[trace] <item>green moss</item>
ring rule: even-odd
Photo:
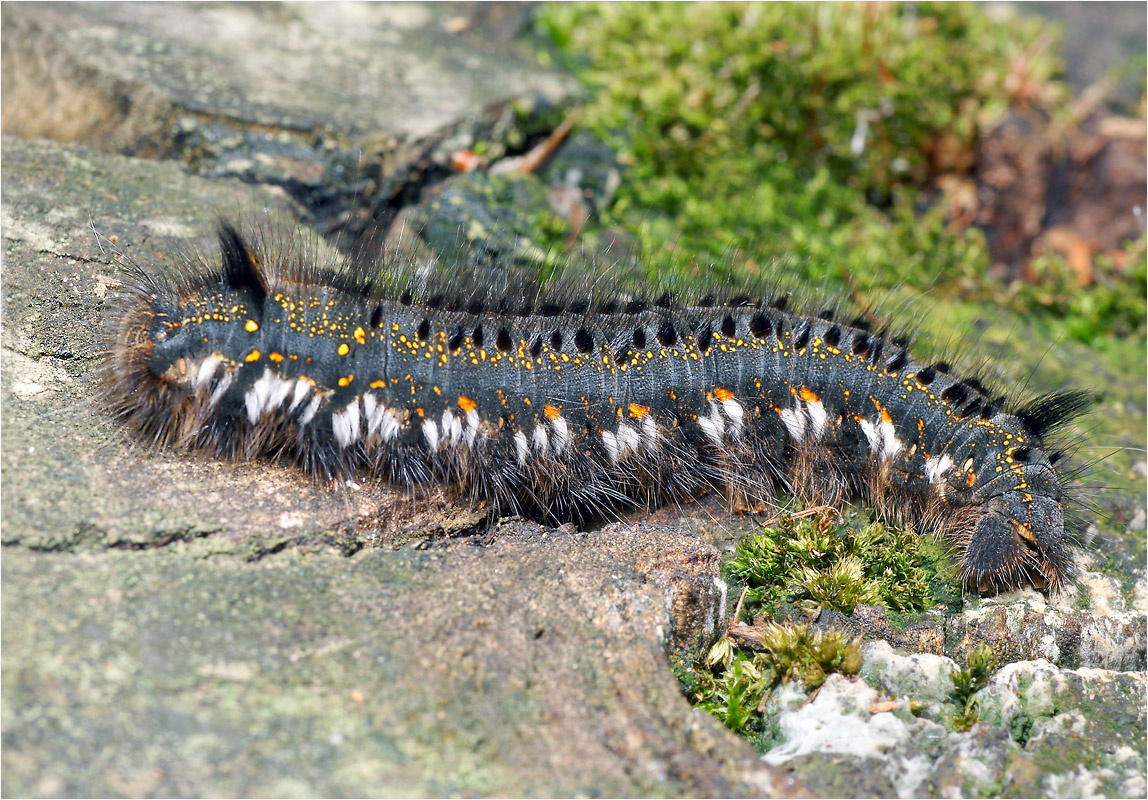
[[[1037,34],[1034,25],[1006,32],[977,10],[962,6],[868,8],[842,5],[596,5],[549,5],[538,16],[539,24],[594,94],[584,111],[584,121],[614,144],[632,166],[614,208],[615,221],[634,223],[649,253],[660,254],[668,241],[705,262],[753,240],[770,242],[769,253],[803,256],[819,281],[827,266],[836,278],[917,273],[926,256],[935,265],[940,237],[954,266],[985,261],[980,235],[946,235],[940,225],[918,223],[915,187],[944,160],[969,160],[981,118],[1006,106],[1005,80],[1009,59]],[[1038,80],[1047,80],[1058,66],[1045,56],[1032,70]]]
[[[1148,286],[1148,262],[1145,257],[1145,240],[1144,236],[1128,241],[1121,254],[1120,267],[1113,258],[1098,256],[1095,260],[1095,284],[1086,290],[1081,287],[1078,278],[1063,258],[1057,255],[1043,255],[1032,259],[1030,266],[1037,277],[1036,284],[1017,284],[1012,304],[1020,309],[1044,307],[1065,320],[1064,332],[1071,337],[1096,347],[1104,347],[1111,337],[1143,340],[1148,330],[1146,323]]]
[[[749,610],[760,609],[769,615],[777,611],[784,600],[807,610],[823,607],[851,614],[856,604],[881,605],[895,612],[922,610],[933,605],[934,597],[930,585],[943,551],[936,548],[922,548],[920,538],[911,532],[868,521],[854,512],[847,514],[843,523],[833,524],[833,511],[817,517],[798,520],[783,514],[775,526],[738,542],[733,555],[726,564],[726,577],[734,587],[745,587]]]
[[[771,690],[784,683],[799,681],[808,692],[820,687],[830,674],[856,675],[863,664],[859,641],[838,630],[815,630],[806,625],[768,623],[757,630],[760,652],[737,648],[730,639],[723,638],[712,647],[704,664],[699,664],[680,675],[687,695],[695,705],[712,713],[732,731],[747,738],[762,752],[773,735],[764,716],[765,704]]]
[[[954,700],[959,710],[953,720],[953,727],[959,731],[967,731],[978,721],[980,710],[974,695],[987,685],[995,665],[995,659],[991,648],[982,643],[969,652],[964,669],[954,671],[952,675]],[[1013,738],[1023,745],[1023,741],[1014,733]]]
[[[798,279],[834,290],[868,295],[898,284],[956,294],[970,301],[1003,290],[988,276],[989,254],[981,231],[952,223],[949,198],[933,189],[935,176],[967,173],[975,162],[977,140],[1005,115],[1020,64],[1026,85],[1040,87],[1041,101],[1053,117],[1066,117],[1068,94],[1056,78],[1061,66],[1046,23],[1035,19],[993,20],[975,4],[594,4],[545,5],[536,16],[536,28],[555,50],[546,54],[574,71],[591,91],[581,121],[611,144],[629,167],[612,208],[603,213],[602,225],[626,227],[639,239],[653,274],[743,280],[755,277],[773,257],[789,258]],[[1143,336],[1145,313],[1143,236],[1119,268],[1100,262],[1096,286],[1082,292],[1060,256],[1041,257],[1034,262],[1040,283],[1003,289],[1009,305],[1023,312],[1038,310],[1065,321],[1066,334],[1089,343],[1105,338],[1106,331]]]

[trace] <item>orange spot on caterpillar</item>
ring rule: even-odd
[[[554,420],[561,416],[561,411],[559,408],[548,403],[544,407],[543,412],[549,419]]]
[[[648,406],[644,406],[634,403],[629,403],[629,412],[632,417],[640,419],[649,413],[650,409]]]
[[[277,352],[273,352],[269,355],[269,359],[274,362],[280,362],[284,359],[283,355]]]
[[[253,362],[259,360],[261,354],[259,350],[253,350],[246,356],[245,360],[248,362]]]
[[[976,477],[975,473],[970,471],[968,474],[966,481],[967,488],[973,488],[976,483]]]
[[[369,387],[375,389],[381,389],[386,388],[386,382],[382,380],[377,380],[369,384]]]
[[[460,395],[458,399],[458,405],[463,411],[468,413],[475,410],[477,406],[476,400],[464,395]]]
[[[341,387],[345,387],[349,385],[354,379],[354,375],[352,374],[347,376],[339,378],[338,381],[338,385]]]
[[[715,397],[719,400],[722,401],[732,400],[735,395],[733,391],[720,387],[715,387],[714,392]]]
[[[886,408],[881,407],[880,414],[882,422],[889,423],[891,424],[891,417]]]
[[[357,327],[354,332],[354,337],[357,342],[361,345],[365,344],[365,340],[366,336],[364,329],[361,327]]]
[[[807,387],[803,386],[799,391],[800,396],[805,402],[810,403],[820,402],[820,398],[815,392]]]
[[[349,353],[350,349],[348,343],[341,343],[337,351],[340,356],[345,356]]]
[[[245,330],[250,333],[256,333],[259,329],[259,324],[254,320],[246,320]]]

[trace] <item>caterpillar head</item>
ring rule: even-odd
[[[963,469],[953,472],[952,497],[962,496],[954,521],[959,534],[962,578],[966,588],[982,592],[1029,583],[1039,590],[1056,593],[1070,576],[1072,568],[1071,544],[1074,540],[1070,522],[1067,529],[1065,510],[1072,500],[1065,482],[1055,471],[1052,458],[1043,450],[1044,435],[1085,411],[1094,399],[1088,392],[1067,391],[1040,396],[1012,414],[1002,414],[978,424],[975,434],[965,442]],[[993,476],[982,483],[978,476]]]
[[[978,507],[979,516],[974,523],[961,563],[963,581],[968,588],[983,592],[1001,585],[1017,585],[1028,581],[1037,589],[1055,592],[1061,588],[1071,569],[1071,557],[1067,547],[1071,539],[1066,533],[1062,491],[1050,469],[1034,466],[1030,470],[1033,474],[1024,481],[1025,488],[1003,491]]]

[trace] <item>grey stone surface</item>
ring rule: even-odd
[[[885,640],[908,651],[948,656],[963,663],[971,651],[981,643],[991,646],[999,664],[1022,660],[1043,659],[1065,668],[1089,667],[1116,670],[1145,670],[1148,621],[1143,600],[1143,578],[1137,578],[1131,594],[1142,599],[1129,603],[1125,599],[1126,593],[1114,578],[1082,568],[1089,562],[1088,552],[1078,550],[1079,582],[1052,598],[1028,588],[986,598],[967,596],[961,608],[948,616],[935,610],[918,616],[912,624],[890,620],[885,608],[858,605],[852,615],[823,610],[816,624],[824,628],[838,627],[869,640]]]
[[[6,121],[6,132],[82,141],[109,151],[170,153],[178,129],[169,126],[181,114],[346,139],[389,136],[402,140],[424,140],[488,106],[533,93],[564,100],[575,85],[570,78],[513,57],[507,46],[462,37],[449,23],[455,16],[430,4],[242,4],[93,3],[16,5],[5,9],[5,89],[17,93],[8,101],[21,110]],[[67,114],[60,100],[70,95],[90,98]]]
[[[964,733],[952,729],[952,714],[957,710],[950,695],[953,661],[934,655],[897,656],[886,642],[868,643],[860,679],[834,675],[810,698],[793,686],[774,693],[766,702],[767,719],[776,730],[776,743],[763,760],[788,769],[815,793],[828,796],[918,797],[923,796],[1136,797],[1145,795],[1145,673],[1092,669],[1062,670],[1042,660],[1011,663],[996,673],[975,697],[980,720]]]
[[[80,143],[101,151],[181,160],[201,175],[230,176],[282,186],[309,208],[335,216],[348,205],[380,194],[382,203],[408,186],[415,192],[427,173],[445,173],[452,151],[472,145],[478,137],[501,144],[519,134],[516,117],[525,109],[569,104],[578,90],[572,78],[522,58],[512,42],[528,10],[505,6],[410,4],[85,3],[5,5],[3,17],[3,132]]]
[[[507,795],[722,795],[784,790],[786,782],[756,761],[748,747],[685,702],[662,652],[675,604],[674,581],[713,581],[705,544],[665,529],[574,534],[511,527],[487,548],[462,543],[431,551],[371,549],[348,559],[329,549],[308,553],[295,549],[252,563],[230,557],[204,557],[184,545],[139,552],[42,553],[10,548],[3,559],[4,795],[382,796]],[[655,550],[662,568],[649,568]]]

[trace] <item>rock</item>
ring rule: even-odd
[[[1007,597],[976,601],[948,623],[946,652],[962,662],[976,645],[983,642],[992,647],[998,663],[1042,658],[1063,667],[1094,667],[1117,670],[1141,670],[1145,668],[1148,621],[1143,613],[1101,607],[1095,611],[1081,611],[1071,608],[1063,599],[1051,604],[1034,591],[1015,592]],[[1106,597],[1111,585],[1100,579],[1094,587]]]
[[[884,607],[858,604],[851,615],[829,610],[822,610],[817,621],[818,627],[827,628],[836,627],[867,640],[887,640],[897,647],[918,652],[940,654],[944,651],[945,637],[944,632],[945,620],[943,614],[935,610],[918,615],[897,617],[897,625],[892,624]]]
[[[670,608],[681,608],[677,581],[714,581],[713,573],[686,573],[686,565],[716,565],[712,549],[690,536],[662,529],[569,534],[512,525],[487,548],[460,543],[425,551],[368,549],[349,559],[332,550],[288,551],[252,563],[226,556],[196,558],[176,546],[137,552],[104,551],[65,555],[10,547],[3,560],[4,794],[254,795],[732,795],[798,791],[785,778],[757,762],[748,746],[687,704],[665,660],[662,639],[673,631]]]
[[[766,700],[766,716],[777,732],[765,762],[788,769],[816,794],[887,796],[1143,796],[1145,765],[1145,673],[1087,669],[1063,671],[1044,661],[1017,662],[999,671],[975,697],[981,720],[964,733],[949,729],[953,662],[933,655],[897,656],[887,642],[867,644],[860,678],[851,679],[835,674],[805,703],[803,693],[790,686],[776,691]],[[924,705],[919,717],[913,714],[913,702]]]
[[[404,214],[404,229],[415,233],[437,257],[433,266],[449,273],[457,282],[458,265],[463,264],[487,282],[510,275],[525,286],[538,285],[539,276],[556,255],[546,242],[536,240],[539,231],[562,224],[548,205],[545,185],[533,174],[491,174],[484,171],[449,177],[417,205]]]
[[[1140,796],[1144,794],[1146,677],[1144,672],[1118,672],[1096,669],[1060,670],[1041,660],[1008,664],[994,675],[987,687],[977,694],[981,721],[1008,729],[1014,741],[1022,746],[1025,759],[1031,760],[1040,776],[1031,785],[1016,785],[1019,794],[1058,796]],[[1022,770],[1014,766],[1014,780],[1020,783]]]
[[[925,653],[915,653],[905,656],[897,654],[888,641],[880,640],[866,644],[863,650],[864,660],[861,676],[867,683],[880,691],[883,695],[895,698],[905,696],[934,706],[952,703],[953,684],[952,673],[959,668],[951,658]]]
[[[945,654],[962,664],[975,646],[985,642],[993,649],[998,664],[1040,658],[1065,668],[1090,667],[1119,670],[1141,670],[1145,668],[1148,621],[1143,610],[1125,610],[1125,592],[1111,576],[1083,571],[1080,588],[1088,594],[1091,610],[1082,611],[1075,607],[1076,594],[1049,599],[1028,588],[992,598],[967,597],[966,606],[959,613],[947,617],[937,612],[891,618],[883,607],[858,605],[851,616],[823,609],[816,624],[821,628],[838,627],[867,641],[886,640],[898,648],[919,653]],[[1134,588],[1133,605],[1139,602]]]
[[[83,144],[105,152],[180,159],[201,175],[279,185],[336,227],[345,208],[381,192],[386,199],[449,172],[450,153],[480,139],[505,138],[518,112],[529,106],[554,107],[570,102],[578,88],[571,77],[519,60],[508,40],[526,20],[522,15],[457,12],[431,4],[376,5],[111,4],[31,5],[7,10],[3,19],[4,132],[28,138],[42,136]],[[494,40],[465,34],[468,28],[501,29]]]

